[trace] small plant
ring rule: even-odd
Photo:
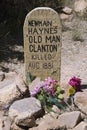
[[[75,41],[79,41],[83,42],[84,40],[81,35],[80,31],[76,30],[78,29],[73,29],[72,34],[72,39]]]

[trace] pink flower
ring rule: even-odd
[[[45,82],[41,82],[38,86],[35,87],[33,91],[31,91],[31,96],[35,96],[39,93],[40,93],[42,89],[48,94],[52,95],[53,96],[54,95],[56,90],[55,89],[56,84],[57,86],[57,81],[49,77],[46,79],[45,78]]]
[[[39,92],[40,94],[41,90],[45,84],[43,83],[45,82],[41,82],[38,86],[35,86],[34,91],[33,89],[30,93],[31,96],[36,96]]]
[[[46,79],[45,80],[45,84],[44,88],[50,95],[54,95],[55,93],[55,85],[57,85],[57,81],[49,77]]]
[[[51,85],[56,85],[57,83],[57,81],[49,77],[46,79],[45,80],[45,84],[50,86]]]
[[[74,87],[76,91],[81,91],[81,79],[74,76],[75,77],[73,77],[69,80],[69,84],[73,87]]]

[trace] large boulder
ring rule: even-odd
[[[84,90],[86,91],[76,93],[74,97],[74,101],[78,108],[82,111],[87,114],[87,89]]]
[[[65,124],[67,128],[74,128],[81,120],[81,113],[78,111],[74,111],[72,112],[67,112],[63,114],[60,115],[58,119],[59,121],[64,123]]]
[[[42,110],[41,106],[40,101],[35,98],[31,97],[30,98],[26,98],[21,100],[15,101],[11,106],[9,110],[9,116],[11,119],[13,123],[14,121],[16,125],[26,127],[31,127],[35,126],[35,118],[36,118],[42,115]]]
[[[18,75],[15,76],[8,80],[4,80],[3,82],[0,82],[0,107],[3,108],[7,105],[11,104],[12,102],[18,99],[19,99],[23,98],[27,96],[28,98],[29,94],[29,90],[24,81],[23,78]]]

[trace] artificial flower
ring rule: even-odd
[[[77,91],[81,91],[81,79],[77,77],[73,76],[75,77],[73,77],[69,80],[69,84]]]
[[[50,86],[51,84],[53,86],[57,84],[57,81],[51,78],[51,77],[47,77],[49,78],[45,79],[45,84]]]
[[[74,95],[76,91],[75,91],[74,87],[70,87],[72,88],[69,88],[68,92],[68,96],[70,96]]]
[[[35,96],[39,93],[41,92],[41,90],[45,84],[43,83],[45,82],[40,82],[40,84],[36,86],[35,85],[34,91],[33,89],[30,93],[30,95],[34,97]]]

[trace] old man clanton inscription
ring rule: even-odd
[[[37,8],[33,10],[29,13],[28,14],[25,19],[24,26],[24,48],[25,64],[25,68],[26,80],[28,84],[31,77],[32,80],[35,77],[40,77],[42,80],[48,77],[51,77],[59,81],[60,81],[60,77],[61,59],[61,25],[59,16],[57,12],[50,8],[44,7],[40,7],[42,8]]]

